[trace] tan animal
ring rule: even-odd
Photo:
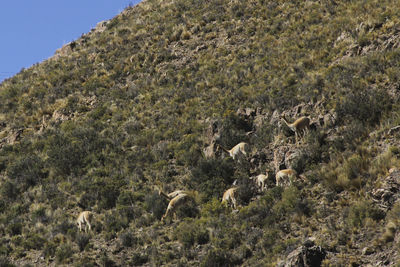
[[[188,194],[186,193],[182,193],[175,196],[175,197],[171,199],[169,203],[166,211],[164,215],[162,216],[161,221],[165,221],[163,220],[172,213],[174,214],[174,217],[176,217],[176,209],[180,206],[188,201],[192,197]]]
[[[76,221],[77,225],[78,225],[79,231],[82,231],[82,226],[84,223],[85,227],[85,232],[87,232],[87,230],[91,231],[91,225],[90,223],[92,219],[93,215],[94,214],[90,211],[84,211],[80,213]]]
[[[257,185],[261,190],[262,191],[264,191],[266,188],[266,183],[268,179],[268,173],[266,174],[261,174],[255,177],[255,181]]]
[[[249,150],[249,146],[248,144],[244,142],[240,142],[240,143],[236,145],[231,149],[229,150],[224,148],[220,145],[218,146],[226,152],[235,160],[239,155],[243,155],[247,156],[247,154]]]
[[[297,177],[297,173],[295,170],[291,169],[283,169],[285,170],[281,170],[276,173],[276,186],[288,186],[292,184],[293,179]]]
[[[292,123],[289,123],[285,117],[283,115],[281,118],[291,130],[295,132],[296,143],[298,142],[299,138],[309,130],[310,126],[310,120],[308,117],[304,117],[304,116],[298,119]]]
[[[167,194],[160,189],[159,190],[158,189],[159,193],[160,196],[164,196],[166,199],[170,200],[177,196],[177,195],[185,193],[187,194],[189,192],[185,190],[177,190]]]
[[[231,208],[232,206],[235,210],[237,207],[236,193],[238,189],[238,187],[234,187],[225,191],[222,198],[222,203],[227,203],[231,204]]]

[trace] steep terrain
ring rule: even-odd
[[[22,71],[0,85],[0,265],[9,266],[162,266],[348,266],[391,266],[399,264],[400,182],[400,108],[398,104],[400,83],[400,7],[396,1],[308,1],[146,0],[136,6],[127,8],[112,20],[99,23],[95,29],[58,50],[52,58]],[[177,190],[189,190],[191,199],[177,209],[176,215],[161,221],[169,201],[159,193],[160,189],[167,193]],[[311,119],[310,129],[296,141],[295,134],[282,120],[283,115],[291,122],[306,115]],[[93,211],[92,232],[80,233],[74,221],[82,210]],[[293,168],[300,175],[288,186],[276,186],[275,173],[284,168]],[[236,211],[221,201],[224,190],[237,186],[236,195],[239,207]],[[241,142],[249,143],[249,152],[232,159],[221,147],[228,149]],[[268,174],[267,189],[261,192],[253,178],[260,174]]]

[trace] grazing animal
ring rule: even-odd
[[[80,213],[76,221],[77,225],[78,225],[79,231],[82,231],[82,224],[85,224],[85,232],[90,231],[91,229],[91,225],[90,223],[92,219],[93,215],[94,214],[90,211],[84,211]]]
[[[235,160],[238,156],[242,154],[243,155],[247,156],[247,154],[249,150],[249,146],[248,144],[244,142],[240,142],[239,144],[235,145],[232,149],[228,150],[229,149],[223,148],[220,144],[219,147],[220,147],[226,152]]]
[[[287,186],[291,185],[293,178],[295,178],[297,177],[297,173],[295,170],[291,169],[283,169],[285,170],[281,170],[276,173],[276,186]]]
[[[160,189],[158,190],[159,192],[160,197],[161,195],[165,197],[166,199],[170,200],[177,196],[177,195],[185,193],[188,193],[188,191],[182,190],[177,190],[167,194]]]
[[[176,214],[176,209],[180,206],[185,203],[190,199],[191,199],[191,196],[186,193],[182,193],[175,196],[175,197],[171,199],[169,203],[166,211],[164,215],[162,216],[161,221],[165,221],[163,220],[172,213],[173,213],[175,218]]]
[[[236,193],[238,189],[238,187],[234,187],[225,191],[222,198],[222,203],[230,203],[232,208],[236,209],[237,207]]]
[[[268,179],[268,173],[266,174],[261,174],[255,177],[255,179],[257,186],[262,190],[260,191],[264,191],[266,188],[266,182]]]
[[[285,117],[286,116],[281,116],[282,119],[291,130],[295,132],[296,143],[297,143],[302,134],[306,133],[309,130],[310,126],[310,119],[307,117],[302,117],[298,119],[292,123],[289,123]]]

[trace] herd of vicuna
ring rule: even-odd
[[[176,217],[177,208],[186,203],[191,199],[193,199],[195,192],[183,190],[177,190],[167,194],[160,189],[159,190],[159,195],[165,197],[169,202],[165,213],[160,220],[163,221],[168,217],[172,215]],[[307,117],[302,117],[290,124],[283,115],[281,118],[286,124],[295,134],[296,144],[302,136],[310,129],[310,119]],[[294,169],[284,169],[278,171],[275,176],[276,186],[282,186],[280,187],[290,186],[292,182],[297,178],[300,177]],[[219,147],[235,160],[242,156],[247,156],[249,152],[249,146],[246,142],[241,142],[229,150],[219,145]],[[235,186],[225,191],[222,198],[222,203],[229,205],[234,209],[237,209],[237,192],[239,187]],[[89,211],[82,211],[79,215],[76,221],[80,232],[82,229],[82,225],[85,225],[85,232],[90,231],[91,229],[91,222],[93,215],[93,213]],[[266,185],[269,177],[267,169],[267,174],[262,174],[250,179],[254,179],[256,184],[261,191],[265,191],[267,189]]]

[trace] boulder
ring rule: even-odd
[[[285,156],[287,152],[288,152],[290,148],[287,146],[281,146],[274,150],[274,155],[273,166],[275,170],[275,172],[277,172],[282,169],[284,169],[286,168],[285,161]]]
[[[286,259],[278,264],[279,267],[314,267],[321,266],[322,262],[325,258],[327,253],[321,246],[317,246],[312,242],[308,242],[310,243],[306,243],[293,251],[288,255]]]
[[[285,154],[284,159],[284,163],[287,169],[288,168],[293,169],[297,169],[299,161],[304,157],[304,152],[303,154],[301,150],[297,149],[291,150],[293,149],[289,149]]]
[[[389,172],[389,176],[386,177],[379,188],[372,190],[372,196],[373,200],[377,203],[380,208],[386,211],[390,210],[394,204],[396,202],[399,200],[400,184],[400,170],[396,168],[392,168]]]

